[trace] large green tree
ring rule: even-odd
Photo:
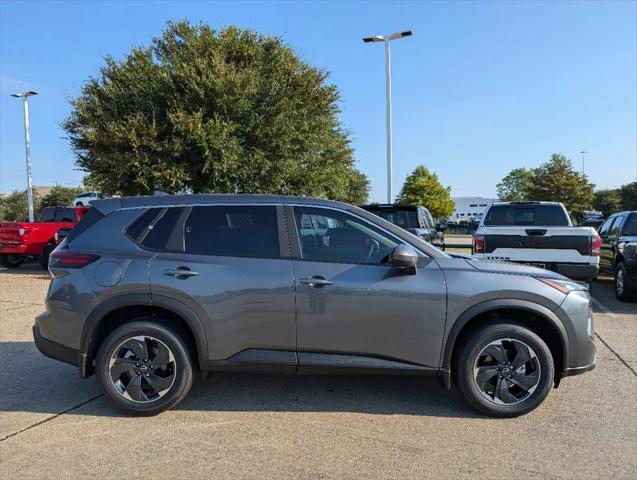
[[[550,160],[534,169],[517,168],[513,170],[497,185],[498,193],[501,199],[507,201],[524,200],[547,201],[555,201],[562,202],[571,213],[578,219],[582,219],[585,211],[593,207],[594,184],[590,183],[586,177],[573,169],[571,161],[561,154],[553,154]]]
[[[525,168],[515,168],[497,184],[497,193],[500,200],[505,201],[519,201],[528,199],[533,180],[533,171]]]
[[[573,169],[571,161],[561,154],[553,154],[548,162],[533,170],[533,179],[529,193],[529,200],[548,201],[561,201],[569,211],[579,220],[583,218],[585,210],[591,210],[594,193],[594,184],[590,183],[585,176]]]
[[[76,165],[87,174],[87,182],[108,194],[149,194],[158,189],[169,191],[302,194],[355,202],[367,196],[367,184],[356,170],[348,133],[339,123],[339,93],[336,87],[327,83],[328,72],[312,67],[301,59],[278,38],[231,26],[216,30],[205,24],[195,25],[183,21],[170,24],[148,47],[133,48],[121,61],[108,56],[98,76],[87,81],[78,97],[72,101],[73,111],[63,124],[76,155]]]
[[[620,194],[618,189],[607,189],[594,192],[593,203],[593,208],[601,212],[606,217],[620,210],[622,205]]]
[[[13,192],[2,198],[2,202],[0,205],[0,221],[15,221],[24,222],[28,221],[28,207],[27,190],[20,191],[15,189]],[[40,208],[40,198],[35,189],[33,191],[34,210],[37,214]]]
[[[396,200],[400,204],[412,204],[425,206],[430,212],[434,218],[447,218],[454,212],[455,204],[450,196],[451,188],[442,186],[436,173],[430,172],[425,166],[420,165],[407,177],[399,195]]]
[[[637,210],[637,182],[634,182],[624,185],[620,188],[620,194],[622,205],[622,210]]]

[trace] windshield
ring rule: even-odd
[[[416,210],[406,210],[400,209],[396,210],[386,209],[380,210],[372,210],[371,212],[396,225],[403,228],[420,228]]]

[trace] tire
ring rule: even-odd
[[[51,244],[47,244],[43,250],[43,251],[40,257],[40,263],[43,269],[48,269],[49,258],[51,253],[56,247],[56,245]]]
[[[637,288],[630,281],[625,264],[622,262],[616,266],[614,274],[614,288],[617,299],[621,301],[634,301],[637,297],[636,292]]]
[[[26,257],[22,255],[12,254],[0,254],[0,264],[5,267],[10,268],[16,268],[20,266],[25,261]]]
[[[82,202],[76,202],[75,206],[78,207],[82,207],[84,206]]]
[[[106,400],[113,406],[126,414],[140,416],[151,416],[171,408],[178,404],[187,394],[192,386],[193,376],[192,363],[189,350],[181,337],[169,327],[159,323],[157,317],[140,317],[119,327],[104,340],[99,349],[96,360],[96,372],[97,382]],[[166,361],[160,360],[160,368],[153,364],[152,360],[163,356]],[[146,359],[142,358],[143,354],[149,355]]]
[[[542,403],[550,391],[554,378],[554,362],[550,350],[541,338],[530,330],[516,323],[491,323],[470,333],[453,366],[454,379],[459,390],[470,405],[479,412],[492,417],[516,417],[530,412]]]

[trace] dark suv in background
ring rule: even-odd
[[[600,270],[614,276],[615,292],[618,299],[624,301],[636,300],[637,296],[637,211],[627,211],[617,213],[609,217],[599,228],[599,234],[601,238],[600,259]]]
[[[78,366],[82,378],[94,374],[106,399],[123,411],[139,415],[152,415],[175,405],[189,392],[194,371],[269,371],[293,373],[328,373],[437,375],[448,390],[452,378],[468,402],[481,413],[503,417],[523,414],[538,406],[563,377],[582,373],[595,367],[595,347],[588,289],[555,273],[531,267],[452,257],[392,224],[360,208],[336,202],[293,197],[236,195],[188,195],[122,198],[93,201],[93,207],[50,257],[52,279],[46,299],[46,312],[35,318],[34,341],[43,354]]]
[[[446,223],[442,224],[436,224],[431,214],[427,208],[417,205],[377,204],[371,204],[360,207],[379,216],[384,219],[414,234],[423,240],[440,247],[444,246],[444,231],[446,228]]]

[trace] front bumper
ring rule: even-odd
[[[596,367],[597,363],[597,357],[595,356],[592,363],[588,365],[577,367],[572,367],[565,369],[562,373],[562,377],[566,377],[578,375],[588,372],[592,370]]]

